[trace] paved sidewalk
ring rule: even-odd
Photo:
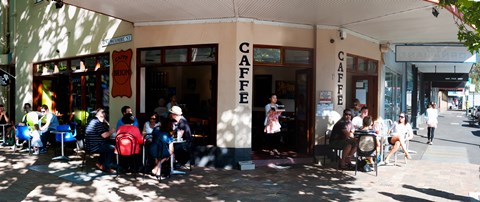
[[[53,153],[36,156],[23,153],[14,153],[6,147],[0,148],[0,201],[204,201],[475,201],[480,191],[480,165],[477,157],[480,150],[480,128],[464,126],[461,120],[467,120],[462,112],[446,112],[441,114],[439,127],[437,131],[434,145],[426,145],[426,130],[421,129],[411,142],[410,147],[418,152],[406,165],[403,159],[398,159],[398,165],[380,166],[378,178],[374,172],[368,173],[360,172],[355,176],[353,171],[340,171],[333,168],[333,163],[325,166],[311,164],[297,165],[289,167],[274,166],[257,168],[250,171],[229,170],[195,167],[185,175],[176,175],[159,183],[154,177],[138,175],[135,179],[132,175],[122,175],[117,178],[113,175],[104,174],[94,170],[91,165],[88,173],[81,171],[79,158],[72,154],[70,163],[52,162]]]

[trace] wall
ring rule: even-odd
[[[133,31],[133,24],[110,17],[65,4],[61,9],[56,9],[54,3],[49,1],[45,1],[35,4],[31,1],[15,1],[17,9],[15,21],[16,27],[15,33],[22,33],[15,35],[15,55],[17,83],[16,112],[17,110],[16,120],[21,120],[23,103],[32,103],[33,91],[33,63],[54,59],[67,58],[98,53],[110,52],[129,49],[133,46],[131,42],[102,47],[101,41],[109,38],[131,34]],[[134,105],[135,95],[131,98],[114,98],[110,97],[111,118],[111,122],[114,122],[120,118],[120,109],[123,104]],[[132,79],[135,77],[135,71],[133,71]]]
[[[347,108],[346,104],[347,99],[351,99],[349,92],[345,92],[348,84],[347,80],[346,63],[346,58],[347,54],[351,54],[369,58],[379,61],[379,75],[383,68],[379,47],[379,43],[357,35],[347,31],[347,38],[340,40],[338,28],[328,28],[317,28],[316,33],[316,68],[315,99],[315,103],[318,103],[320,91],[332,91],[333,102],[333,111],[327,116],[317,116],[315,122],[315,134],[317,134],[315,140],[315,145],[323,144],[325,131],[332,128],[336,121],[341,118],[344,109]],[[342,95],[343,103],[339,105],[338,85],[343,85]],[[383,102],[380,95],[378,101],[378,112]],[[344,62],[339,59],[339,52],[344,52]],[[384,89],[378,87],[379,96]],[[343,72],[340,71],[340,64],[343,68]],[[343,74],[342,78],[339,78],[339,74]]]

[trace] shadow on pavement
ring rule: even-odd
[[[440,190],[429,188],[419,188],[409,185],[403,185],[403,187],[409,189],[413,190],[426,194],[433,196],[435,196],[446,199],[458,201],[470,201],[472,198],[464,196],[454,194],[454,193],[447,192]]]
[[[391,193],[383,192],[379,192],[379,193],[390,197],[395,200],[400,201],[416,201],[420,202],[423,201],[428,202],[433,202],[432,200],[428,200],[417,197],[415,197],[404,195],[395,194]]]

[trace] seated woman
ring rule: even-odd
[[[408,118],[405,113],[401,113],[399,116],[399,120],[394,124],[391,130],[391,137],[388,137],[388,143],[394,146],[386,157],[384,163],[388,164],[391,156],[397,151],[399,147],[401,147],[405,155],[406,160],[407,159],[411,159],[411,158],[405,146],[405,140],[404,135],[407,134],[407,139],[411,139],[413,136],[413,131],[411,126],[408,122]]]
[[[132,114],[128,113],[126,113],[121,119],[124,125],[122,125],[118,128],[117,132],[117,136],[121,135],[123,133],[127,133],[132,134],[135,138],[136,142],[136,146],[134,151],[130,151],[130,149],[121,146],[119,147],[121,151],[127,153],[132,153],[133,155],[137,155],[140,153],[141,147],[140,145],[142,145],[144,141],[143,136],[142,136],[138,127],[134,126],[133,124],[136,119],[135,118]],[[130,167],[131,165],[124,164],[123,167],[126,168]],[[122,161],[125,162],[132,162],[130,161]],[[128,158],[132,158],[131,156]]]
[[[170,134],[173,132],[172,125],[173,124],[163,123],[153,129],[152,134],[152,141],[150,145],[149,152],[150,156],[155,159],[155,165],[151,172],[159,179],[161,175],[160,171],[161,171],[160,167],[162,163],[168,160],[173,153],[174,155],[173,136]]]
[[[147,121],[144,125],[142,133],[147,141],[151,142],[151,133],[152,133],[154,128],[160,126],[160,122],[158,122],[157,114],[156,113],[152,113],[150,117],[149,121]]]

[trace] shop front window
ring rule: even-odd
[[[109,53],[103,54],[59,60],[45,62],[34,64],[35,69],[34,80],[34,96],[34,110],[43,104],[47,104],[53,112],[57,112],[63,117],[58,117],[63,121],[69,121],[69,116],[75,111],[83,111],[90,112],[99,107],[105,108],[108,113],[109,101],[109,77],[110,57]]]
[[[394,121],[396,120],[396,115],[398,115],[401,111],[401,75],[396,73],[392,71],[388,68],[386,68],[385,79],[385,94],[384,109],[385,119],[390,119]]]

